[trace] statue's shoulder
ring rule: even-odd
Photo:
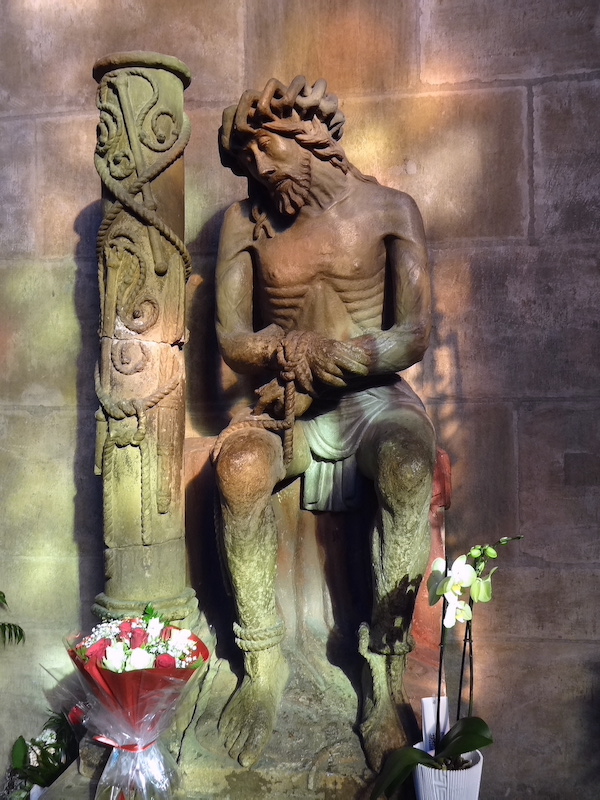
[[[375,180],[360,181],[359,190],[362,204],[376,213],[381,219],[385,219],[388,223],[395,221],[399,222],[416,217],[420,219],[420,214],[415,201],[410,195],[400,190],[383,185]]]
[[[249,224],[251,220],[251,202],[249,198],[239,201],[237,201],[230,205],[225,212],[224,221],[229,224],[241,224],[246,220]]]

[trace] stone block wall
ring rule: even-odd
[[[206,486],[205,464],[210,438],[222,424],[226,402],[236,385],[227,373],[218,387],[211,294],[219,227],[225,207],[245,194],[244,182],[220,167],[215,139],[222,109],[249,87],[262,87],[268,78],[325,77],[347,113],[346,152],[361,170],[413,195],[423,212],[430,247],[436,326],[430,352],[410,377],[427,404],[453,462],[455,494],[447,522],[449,551],[459,552],[473,542],[522,533],[526,538],[503,554],[495,604],[478,612],[476,630],[478,710],[491,724],[497,741],[485,756],[484,798],[596,798],[600,646],[596,595],[600,558],[600,426],[598,280],[600,209],[600,11],[591,0],[297,0],[145,1],[102,0],[3,0],[0,34],[4,63],[0,84],[0,377],[0,489],[2,509],[0,584],[12,608],[0,616],[26,628],[27,644],[0,650],[0,761],[4,763],[15,736],[38,733],[55,683],[69,669],[60,638],[91,623],[89,607],[103,580],[100,481],[93,476],[94,411],[93,374],[98,306],[94,236],[100,221],[100,184],[93,167],[96,118],[92,62],[109,52],[146,49],[176,55],[189,66],[194,79],[185,96],[194,131],[186,155],[187,237],[196,268],[189,285],[188,465],[190,486]],[[210,518],[201,493],[191,491],[192,508]]]

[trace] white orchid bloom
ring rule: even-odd
[[[476,573],[473,567],[466,563],[467,555],[460,555],[454,562],[446,577],[437,588],[438,594],[443,594],[449,602],[451,596],[459,597],[465,590],[471,586],[476,577]]]
[[[453,628],[456,622],[465,622],[472,619],[472,611],[470,607],[465,601],[459,600],[456,594],[450,592],[445,595],[447,603],[446,611],[444,616],[443,625],[447,628]]]
[[[126,658],[123,642],[117,642],[107,647],[103,662],[103,666],[114,672],[119,672],[123,671]]]
[[[445,559],[437,558],[432,564],[432,571],[428,581],[429,599],[430,605],[434,605],[443,594],[449,603],[453,597],[458,599],[465,590],[471,586],[476,577],[476,573],[473,567],[466,563],[467,555],[461,555],[454,562],[447,575]]]
[[[126,662],[124,671],[130,671],[150,668],[154,666],[155,656],[142,648],[134,648],[131,652]]]

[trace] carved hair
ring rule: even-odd
[[[312,87],[303,76],[297,76],[287,88],[274,78],[270,79],[261,93],[255,90],[245,91],[237,106],[230,106],[224,110],[219,136],[219,149],[222,164],[231,169],[234,174],[248,178],[250,195],[252,199],[252,217],[255,221],[254,236],[255,240],[264,234],[269,237],[273,235],[267,210],[269,203],[264,188],[249,174],[239,153],[259,130],[266,130],[295,139],[297,143],[322,161],[326,161],[338,168],[345,174],[349,172],[361,181],[375,181],[375,179],[364,175],[349,161],[339,141],[342,137],[345,118],[339,107],[336,95],[326,94],[327,82],[321,78]]]
[[[274,78],[269,80],[262,93],[252,90],[244,92],[237,106],[231,106],[225,109],[221,128],[219,132],[219,144],[222,163],[238,175],[248,176],[236,154],[258,130],[263,129],[294,138],[303,147],[309,150],[319,159],[329,161],[345,173],[351,168],[340,143],[345,117],[338,107],[338,98],[334,95],[326,94],[327,82],[321,78],[312,87],[303,76],[297,76],[287,88]]]

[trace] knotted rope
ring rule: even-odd
[[[279,373],[277,378],[256,390],[259,397],[258,407],[263,399],[280,395],[283,387],[283,419],[274,419],[267,414],[253,415],[232,423],[218,436],[211,452],[213,462],[217,460],[224,442],[231,436],[244,429],[257,428],[283,434],[283,460],[286,467],[290,464],[293,456],[293,428],[295,421],[296,392],[297,384],[303,389],[312,390],[312,378],[307,360],[308,340],[301,332],[290,332],[277,344],[276,357]]]
[[[147,411],[158,404],[179,386],[182,377],[178,373],[171,381],[148,397],[139,400],[131,399],[114,400],[101,386],[99,367],[97,363],[95,371],[95,381],[96,393],[101,405],[101,410],[105,417],[120,420],[136,416],[137,424],[134,430],[111,431],[105,438],[102,451],[102,473],[105,482],[104,503],[105,538],[110,541],[113,533],[114,517],[112,482],[114,469],[116,448],[130,446],[140,448],[141,472],[141,534],[144,545],[150,543],[152,514],[151,509],[152,494],[151,489],[151,470],[149,446],[146,438],[147,418]]]

